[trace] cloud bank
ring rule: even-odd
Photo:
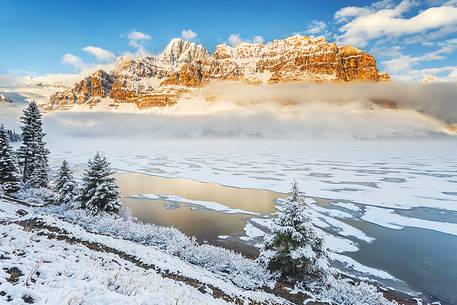
[[[415,1],[408,0],[404,0],[395,6],[386,6],[379,8],[380,2],[374,3],[379,6],[369,7],[347,7],[340,10],[335,13],[335,19],[340,22],[348,22],[339,29],[343,33],[342,40],[346,43],[356,45],[361,47],[365,47],[369,40],[386,37],[397,37],[414,34],[421,33],[425,31],[439,30],[449,26],[453,26],[457,24],[457,7],[446,5],[428,8],[411,17],[404,17],[404,15],[410,11],[412,7],[416,6]]]
[[[394,84],[390,83],[378,84],[282,84],[267,86],[257,86],[224,82],[213,84],[192,95],[185,97],[176,105],[168,108],[153,108],[141,113],[117,113],[89,111],[85,112],[69,112],[51,113],[46,118],[50,132],[63,132],[79,136],[135,136],[149,138],[246,137],[284,139],[322,139],[326,138],[351,139],[355,138],[368,139],[377,138],[416,137],[451,134],[447,127],[457,123],[457,105],[453,97],[457,96],[457,85],[453,83],[441,83],[425,85]],[[385,105],[392,106],[392,102],[396,104],[396,108],[385,107]],[[118,127],[122,121],[122,128]]]
[[[390,74],[392,79],[404,81],[419,81],[429,78],[435,78],[443,80],[456,80],[457,68],[450,59],[456,49],[453,40],[457,31],[457,1],[453,0],[426,1],[404,0],[380,0],[365,6],[352,6],[344,7],[334,13],[334,23],[330,25],[323,35],[334,38],[339,44],[349,44],[361,48],[366,48],[370,52],[374,54],[381,64],[382,69]],[[319,27],[310,25],[311,31],[318,31]]]

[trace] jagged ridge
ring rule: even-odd
[[[376,81],[390,79],[387,74],[378,72],[375,58],[369,54],[351,46],[339,46],[334,43],[329,43],[323,38],[314,38],[303,36],[293,36],[283,40],[276,40],[268,44],[252,43],[243,43],[233,48],[225,44],[218,45],[212,55],[201,45],[180,39],[173,39],[158,57],[149,56],[136,59],[122,56],[117,59],[115,68],[111,74],[100,70],[76,84],[73,88],[52,95],[46,110],[66,109],[76,104],[96,104],[100,98],[111,97],[113,107],[122,103],[134,103],[140,108],[169,105],[175,103],[182,94],[215,80],[231,80],[258,84],[291,81],[341,81],[345,82],[357,80]]]

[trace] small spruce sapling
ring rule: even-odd
[[[57,174],[56,178],[54,182],[54,190],[59,194],[58,203],[61,204],[65,204],[73,202],[77,196],[77,185],[73,177],[73,174],[66,160],[64,160]]]
[[[89,160],[88,165],[88,169],[84,172],[83,181],[77,207],[88,210],[94,214],[104,211],[110,213],[118,213],[121,207],[120,196],[117,183],[109,164],[105,157],[97,153],[93,160]]]
[[[326,252],[323,246],[323,240],[317,235],[312,223],[309,211],[309,207],[305,204],[303,193],[299,191],[297,184],[294,180],[289,196],[285,201],[283,207],[275,221],[272,230],[272,236],[267,237],[259,259],[266,264],[267,268],[274,272],[279,272],[281,279],[288,282],[293,282],[299,280],[310,280],[319,278],[325,275],[328,268],[328,261]]]

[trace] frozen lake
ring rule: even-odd
[[[314,223],[321,231],[332,254],[335,264],[343,270],[380,281],[387,285],[406,290],[419,292],[430,300],[440,300],[445,304],[457,303],[457,153],[457,141],[449,140],[312,142],[298,142],[255,140],[201,140],[155,141],[148,139],[77,138],[64,140],[50,135],[48,139],[53,167],[66,157],[80,172],[88,158],[98,151],[107,155],[118,172],[118,177],[126,204],[132,209],[133,214],[143,221],[176,226],[187,234],[238,250],[253,253],[276,210],[275,206],[289,189],[291,181],[295,179],[308,196],[307,201],[314,210]]]

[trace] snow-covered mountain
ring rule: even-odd
[[[375,81],[390,79],[388,75],[378,71],[374,57],[369,54],[351,46],[339,46],[335,43],[329,43],[323,38],[313,38],[305,36],[293,36],[282,40],[275,40],[269,44],[253,43],[242,43],[235,47],[224,44],[217,46],[213,55],[201,45],[180,39],[173,39],[159,56],[150,56],[134,59],[122,56],[117,59],[115,68],[111,73],[100,70],[76,83],[74,87],[52,95],[49,102],[46,106],[47,110],[67,109],[76,104],[96,104],[103,98],[109,98],[110,105],[115,107],[122,103],[134,103],[139,108],[144,108],[174,104],[180,96],[213,81],[222,80],[238,81],[256,84],[266,84],[293,81],[336,81],[347,82],[356,80]]]
[[[186,64],[191,63],[197,61],[204,61],[211,56],[207,49],[206,49],[201,45],[195,45],[197,44],[178,38],[174,38],[170,42],[159,57],[162,62],[168,63],[173,66],[173,65]]]

